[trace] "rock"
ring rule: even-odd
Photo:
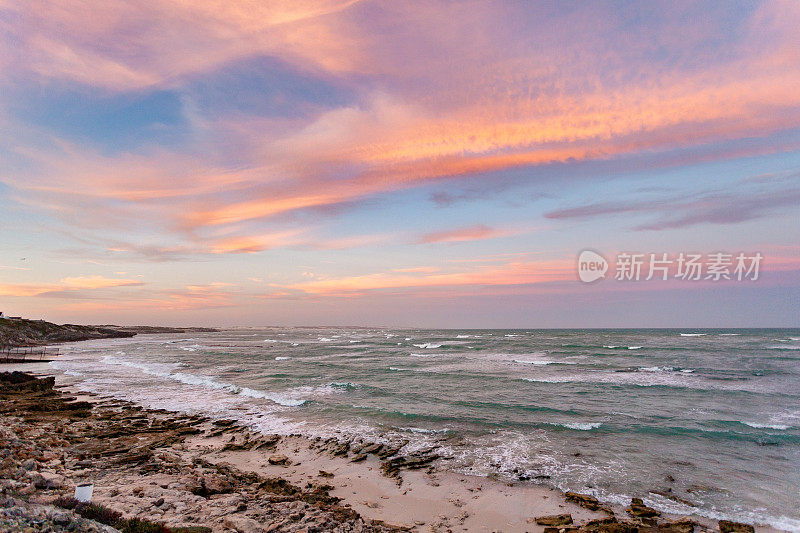
[[[582,531],[594,533],[638,533],[638,525],[629,522],[619,521],[613,517],[608,517],[608,518],[593,520],[581,526],[580,530]]]
[[[565,495],[567,501],[573,502],[587,509],[592,510],[598,510],[601,506],[599,502],[595,497],[588,495],[581,494],[573,492],[567,492]]]
[[[655,517],[660,516],[660,512],[650,507],[646,506],[641,498],[632,498],[630,507],[626,511],[633,516],[641,518],[651,518]]]
[[[719,528],[722,533],[754,533],[754,528],[752,525],[730,521],[724,520],[719,520]]]
[[[276,455],[271,455],[268,459],[269,464],[274,465],[286,465],[288,462],[288,456],[281,454],[274,454]]]
[[[213,474],[203,477],[208,495],[219,494],[225,494],[233,492],[233,487],[232,483],[222,476]]]
[[[552,527],[548,526],[544,528],[543,533],[571,533],[575,532],[580,531],[580,528],[573,526]]]
[[[225,526],[238,532],[239,533],[259,533],[265,530],[256,520],[243,516],[232,515],[225,518],[224,523]]]
[[[169,527],[171,533],[211,533],[213,532],[212,528],[205,526],[185,526],[183,527]]]
[[[325,477],[330,478],[334,477],[334,474],[333,473],[322,470],[319,470],[318,476],[321,477]]]
[[[68,524],[72,521],[71,517],[68,513],[64,512],[58,512],[58,511],[51,514],[50,517],[54,524],[61,526],[64,526]]]
[[[380,467],[383,474],[387,476],[396,476],[401,469],[408,469],[410,470],[423,468],[427,466],[439,457],[436,453],[429,455],[413,455],[396,457],[382,462]]]
[[[205,476],[191,480],[187,484],[187,490],[196,495],[206,497],[217,494],[225,494],[233,492],[234,487],[225,477],[214,474],[210,474]]]
[[[572,524],[573,520],[571,514],[562,514],[558,515],[553,515],[536,517],[535,520],[536,524],[544,526],[563,526]]]
[[[32,481],[35,487],[39,489],[54,489],[61,488],[65,481],[64,476],[49,472],[32,472],[31,475]]]
[[[359,450],[359,453],[365,454],[376,453],[383,447],[383,445],[378,443],[374,443],[369,445],[365,446]]]
[[[659,532],[668,533],[693,533],[695,525],[694,521],[690,517],[686,516],[672,521],[667,521],[658,525]]]
[[[163,497],[161,498],[159,498],[152,504],[156,507],[161,507],[164,503],[165,501]]]

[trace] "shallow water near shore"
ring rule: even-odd
[[[553,485],[561,489],[592,493],[612,503],[627,503],[631,496],[640,496],[662,511],[768,524],[779,529],[800,531],[797,509],[800,498],[800,330],[449,330],[330,328],[236,329],[214,333],[140,335],[135,338],[92,341],[62,346],[63,356],[50,365],[81,389],[128,399],[153,407],[237,419],[262,432],[409,440],[409,449],[438,445],[446,457],[442,467],[465,473]]]

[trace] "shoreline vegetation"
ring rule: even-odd
[[[0,320],[0,348],[8,348],[29,347],[97,339],[116,338],[128,338],[140,334],[203,332],[214,332],[219,330],[212,328],[199,328],[195,327],[181,328],[154,326],[83,325],[67,324],[60,325],[42,320],[34,320],[18,318],[5,318]]]
[[[53,376],[41,377],[17,371],[0,373],[0,531],[98,531],[200,533],[227,531],[243,533],[272,532],[527,531],[549,533],[724,532],[754,532],[753,526],[693,517],[666,517],[635,498],[627,508],[604,505],[589,495],[561,492],[541,486],[459,475],[439,466],[435,448],[404,454],[402,442],[371,442],[256,434],[231,420],[221,420],[160,410],[146,409],[132,403],[81,392],[60,390]],[[95,491],[90,505],[72,499],[76,484],[92,483]]]

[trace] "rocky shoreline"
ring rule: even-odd
[[[96,339],[133,337],[138,334],[202,332],[213,332],[218,330],[210,328],[178,328],[154,326],[81,325],[69,324],[56,324],[42,320],[16,319],[0,319],[0,348],[9,348],[35,346]]]
[[[456,479],[437,470],[435,448],[403,455],[403,443],[383,443],[255,434],[231,421],[146,409],[125,401],[74,395],[54,388],[55,379],[14,372],[0,374],[0,531],[145,531],[199,533],[214,531],[257,532],[286,532],[513,531],[634,533],[641,531],[688,533],[718,530],[725,533],[754,531],[751,526],[726,522],[702,523],[688,517],[668,519],[636,498],[626,510],[608,508],[591,496],[532,487],[516,493],[500,484],[490,486],[483,480]],[[94,483],[93,508],[70,499],[77,483]]]

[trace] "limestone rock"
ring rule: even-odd
[[[754,533],[754,528],[752,525],[730,521],[724,520],[719,520],[719,528],[722,533]]]
[[[544,526],[564,526],[572,524],[573,522],[572,516],[569,514],[561,514],[559,515],[553,515],[536,517],[535,520],[536,524]]]

